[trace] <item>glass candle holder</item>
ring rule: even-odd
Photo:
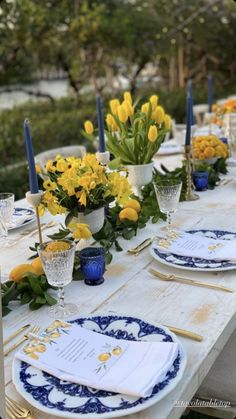
[[[193,182],[196,190],[199,191],[204,191],[207,189],[208,181],[208,175],[209,175],[208,171],[202,172],[198,171],[194,171],[192,174]]]
[[[102,247],[95,248],[93,247],[88,247],[81,250],[80,253],[80,264],[81,270],[84,275],[85,280],[85,284],[94,286],[102,284],[104,281],[103,275],[105,271],[105,249]]]

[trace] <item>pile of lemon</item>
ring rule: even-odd
[[[138,220],[139,215],[138,215],[141,210],[141,206],[139,202],[135,199],[129,199],[123,209],[120,211],[119,215],[119,219],[122,223],[123,222],[126,220],[137,222]]]
[[[200,160],[205,160],[215,158],[215,157],[220,158],[227,158],[228,156],[228,146],[222,142],[219,138],[214,135],[208,135],[206,136],[197,136],[193,138],[192,143],[192,154],[193,158]]]

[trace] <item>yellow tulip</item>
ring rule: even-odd
[[[110,127],[112,131],[118,131],[118,127],[116,122],[113,116],[109,113],[108,115],[107,113],[106,119],[106,123],[109,129],[109,127]]]
[[[164,120],[165,127],[166,129],[170,129],[171,127],[171,119],[170,115],[166,114]]]
[[[124,95],[124,100],[127,101],[132,105],[132,102],[133,104],[131,93],[129,91],[125,91],[123,97]]]
[[[157,124],[161,124],[164,120],[165,116],[165,112],[163,108],[161,106],[157,106],[154,112],[153,113],[153,118]]]
[[[128,118],[128,113],[127,115],[126,108],[123,106],[125,105],[120,105],[120,107],[119,105],[117,109],[118,115],[118,117],[121,122],[124,123],[126,122]]]
[[[124,105],[127,114],[129,117],[133,115],[134,114],[134,110],[133,107],[129,101],[125,100],[122,104],[123,107]]]
[[[150,104],[148,101],[147,103],[143,104],[141,108],[141,112],[145,113],[146,115],[148,113]]]
[[[117,99],[111,99],[109,103],[112,114],[116,115],[117,117],[117,109],[119,105],[120,107],[120,101]]]
[[[156,141],[158,134],[157,127],[155,125],[151,125],[148,132],[148,140],[153,143],[154,142]]]
[[[91,121],[87,120],[86,122],[85,120],[84,126],[85,132],[90,135],[92,134],[94,130],[93,123]]]
[[[152,110],[154,111],[157,106],[158,100],[158,96],[156,95],[152,95],[149,100],[152,106]]]

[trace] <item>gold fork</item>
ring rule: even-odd
[[[35,326],[31,328],[27,334],[26,334],[17,342],[4,351],[4,356],[6,356],[11,352],[17,348],[23,343],[27,340],[31,338],[31,334],[37,334],[39,332],[40,328],[39,326]]]
[[[153,239],[152,238],[148,238],[146,239],[134,248],[132,248],[128,249],[128,253],[135,254],[133,255],[138,255],[138,254],[152,243]]]
[[[5,397],[6,401],[6,411],[10,418],[15,419],[34,419],[34,417],[31,413],[30,410],[25,408],[20,405],[15,401],[10,398],[10,397],[7,396]]]

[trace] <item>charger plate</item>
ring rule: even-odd
[[[60,417],[72,418],[76,419],[83,418],[89,419],[100,418],[110,418],[128,415],[145,409],[159,401],[175,388],[181,379],[186,366],[186,353],[174,334],[165,327],[148,323],[140,319],[132,317],[108,315],[110,316],[100,316],[79,318],[70,322],[86,328],[117,338],[137,341],[141,340],[148,341],[179,342],[179,352],[171,368],[162,382],[158,382],[154,387],[151,396],[143,398],[139,398],[95,389],[88,387],[63,381],[29,365],[19,360],[15,359],[13,363],[13,381],[18,392],[32,405],[43,412]]]
[[[153,242],[150,251],[154,259],[161,263],[172,267],[186,270],[197,271],[207,271],[211,272],[218,271],[224,271],[236,269],[236,264],[228,261],[218,261],[196,258],[185,256],[181,256],[170,253],[166,253],[161,251],[157,248],[157,245]],[[236,233],[226,231],[218,230],[194,230],[188,231],[188,233],[195,234],[216,239],[231,240],[236,239]]]

